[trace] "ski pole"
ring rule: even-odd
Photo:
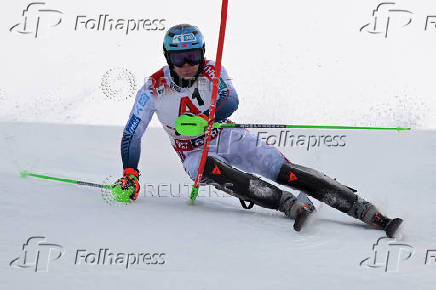
[[[325,125],[297,125],[275,124],[246,124],[224,123],[214,123],[212,128],[300,128],[323,129],[331,129],[374,130],[393,130],[397,131],[410,130],[410,128],[396,127],[376,127],[354,126],[341,126],[333,125],[335,126]],[[200,116],[196,116],[192,114],[187,113],[178,117],[176,120],[175,128],[178,133],[185,136],[197,136],[203,134],[208,126],[208,122]]]
[[[111,192],[115,199],[115,201],[122,202],[130,202],[129,196],[133,193],[133,188],[123,189],[122,190],[121,185],[109,185],[99,184],[88,182],[77,180],[62,178],[39,174],[33,173],[25,170],[19,173],[21,177],[25,178],[29,176],[42,179],[58,181],[67,183],[80,185],[94,187],[111,190]]]

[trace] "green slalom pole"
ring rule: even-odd
[[[298,128],[321,129],[336,129],[359,130],[390,130],[399,131],[410,130],[410,128],[396,127],[375,127],[353,126],[339,126],[317,125],[296,125],[274,124],[245,124],[223,123],[214,123],[213,126],[215,128]],[[199,116],[187,113],[180,116],[176,119],[175,128],[178,133],[185,136],[198,136],[204,133],[208,125],[208,121]]]
[[[19,173],[21,177],[25,178],[29,176],[42,179],[57,181],[74,184],[79,185],[94,187],[111,190],[112,194],[117,202],[130,202],[130,196],[134,190],[133,188],[123,189],[122,190],[121,185],[107,185],[99,184],[88,182],[77,180],[62,178],[55,177],[28,172],[26,170]]]
[[[215,123],[213,128],[303,128],[326,129],[344,129],[367,130],[394,130],[399,131],[406,130],[410,130],[410,128],[396,127],[376,127],[354,126],[338,126],[332,125],[334,126],[328,125],[292,125],[270,124],[233,124],[219,123]]]

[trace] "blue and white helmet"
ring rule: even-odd
[[[166,58],[168,63],[169,63],[168,53],[172,51],[178,51],[196,49],[202,49],[203,53],[203,60],[204,58],[205,44],[203,35],[197,27],[189,24],[180,24],[170,28],[166,33],[164,39],[163,46],[164,54]]]
[[[168,51],[189,50],[189,49],[202,48],[204,49],[204,39],[202,34],[199,29],[195,26],[188,24],[180,24],[170,28],[166,33],[164,39],[164,50]]]

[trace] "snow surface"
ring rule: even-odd
[[[436,135],[435,131],[389,132],[292,131],[297,134],[346,134],[346,146],[340,148],[324,147],[315,148],[281,147],[281,151],[294,162],[316,168],[348,185],[360,190],[362,196],[376,203],[383,212],[392,217],[402,217],[406,221],[401,242],[412,246],[415,251],[411,259],[401,262],[398,272],[385,272],[380,268],[367,268],[359,265],[362,260],[371,256],[373,245],[384,232],[371,229],[359,222],[322,204],[308,225],[299,233],[292,231],[292,221],[287,219],[280,213],[255,206],[251,211],[242,209],[237,199],[215,191],[209,197],[207,187],[202,189],[194,205],[189,205],[186,186],[181,192],[182,197],[169,197],[168,185],[157,197],[157,183],[171,183],[173,196],[178,194],[177,184],[191,183],[161,128],[149,128],[143,139],[141,164],[141,199],[126,206],[112,206],[104,202],[99,189],[29,177],[25,180],[18,175],[21,170],[28,170],[36,173],[100,183],[111,181],[120,176],[121,164],[119,149],[122,127],[15,123],[2,122],[0,126],[0,195],[0,284],[2,289],[181,289],[409,289],[435,289],[436,263],[424,264],[427,249],[436,249],[435,196]],[[150,252],[165,253],[165,265],[135,265],[128,268],[118,265],[73,265],[77,249],[97,250],[107,248],[114,252]],[[65,252],[59,260],[50,262],[48,272],[35,272],[31,269],[10,268],[9,263],[22,254],[22,246],[30,236],[45,236],[48,242],[62,245]]]

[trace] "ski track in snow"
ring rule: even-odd
[[[0,283],[3,289],[25,289],[34,285],[44,285],[44,289],[115,289],[133,287],[143,289],[305,289],[407,289],[417,286],[421,289],[434,289],[436,263],[424,265],[426,249],[436,249],[434,208],[436,204],[434,169],[436,164],[436,133],[431,131],[404,132],[347,132],[347,144],[342,148],[316,148],[311,150],[289,147],[280,149],[290,160],[319,170],[360,191],[362,196],[372,201],[388,216],[398,216],[405,219],[404,232],[401,242],[412,246],[415,252],[411,259],[401,262],[398,272],[385,272],[379,268],[362,267],[358,264],[372,254],[372,245],[384,234],[322,204],[301,233],[292,231],[292,222],[278,212],[255,206],[252,210],[243,210],[236,198],[219,196],[199,197],[193,206],[188,201],[188,196],[176,197],[141,196],[140,200],[125,206],[111,206],[104,202],[99,189],[33,178],[22,179],[18,174],[22,170],[98,183],[111,182],[120,176],[122,166],[119,150],[122,127],[15,123],[0,123],[1,189],[0,217],[1,221],[0,258]],[[143,138],[141,163],[141,184],[165,182],[176,184],[191,183],[161,128],[149,128]],[[158,266],[135,265],[126,270],[124,266],[108,265],[74,265],[76,249],[96,251],[100,248],[108,248],[115,252],[165,252],[166,264]],[[47,273],[36,273],[29,269],[10,268],[9,263],[21,255],[22,246],[30,236],[45,236],[48,242],[62,245],[65,251],[60,260],[51,262]]]

